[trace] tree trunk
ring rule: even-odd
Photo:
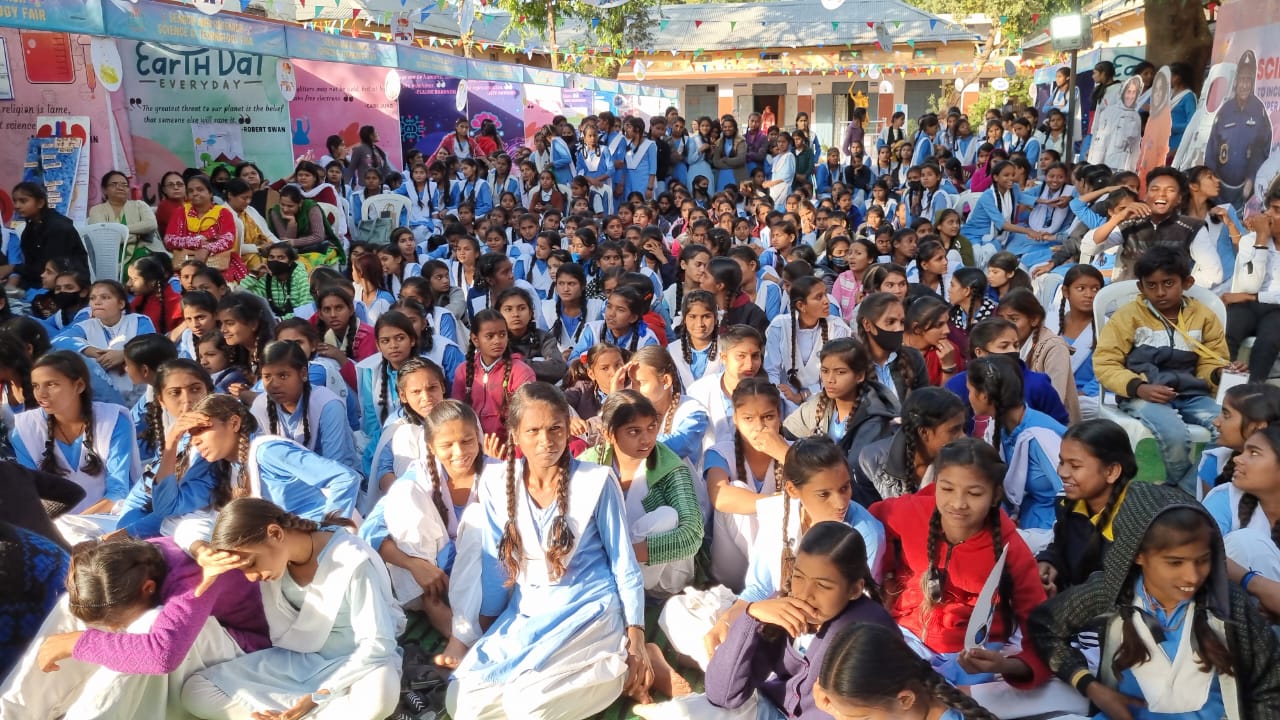
[[[1212,52],[1212,41],[1201,0],[1148,0],[1145,4],[1144,19],[1147,41],[1146,59],[1158,68],[1176,62],[1184,62],[1190,67],[1192,74],[1192,88],[1198,91],[1202,83]]]
[[[977,61],[977,69],[963,77],[964,83],[961,87],[966,88],[980,78],[988,61],[1003,45],[1001,36],[998,27],[993,26],[990,31],[985,44],[985,51]],[[959,106],[963,98],[962,92],[955,89],[954,83],[952,83],[941,105],[943,112],[939,114],[945,116],[945,108]]]
[[[559,70],[559,60],[557,56],[556,21],[554,7],[554,3],[548,0],[546,8],[547,35],[549,46],[549,56],[552,70]]]

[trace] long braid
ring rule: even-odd
[[[312,433],[309,418],[309,407],[311,391],[312,387],[310,381],[306,380],[303,385],[303,391],[300,406],[302,413],[302,418],[304,437],[303,444],[310,449]],[[319,451],[323,448],[317,447],[316,450]]]
[[[550,333],[558,342],[563,331],[564,324],[562,314],[562,300],[557,294],[554,301],[555,313],[555,321],[550,329]]]
[[[814,436],[819,436],[825,433],[824,429],[829,420],[827,416],[828,411],[835,406],[825,391],[821,391],[818,396],[816,404],[816,419],[814,428],[811,434]]]
[[[919,431],[919,412],[915,410],[904,413],[900,430],[904,438],[904,467],[906,471],[905,482],[905,491],[909,494],[915,493],[919,488],[921,478],[916,478],[915,473],[918,435]]]
[[[927,662],[921,660],[922,667],[920,682],[924,690],[936,700],[959,713],[966,720],[997,720],[997,716],[984,708],[971,697],[965,694],[949,683],[930,667]]]
[[[559,506],[559,513],[553,521],[549,535],[549,546],[546,553],[546,560],[549,566],[549,576],[552,581],[557,581],[563,577],[566,569],[568,556],[573,547],[574,535],[568,520],[568,511],[570,484],[570,455],[567,448],[561,459],[559,470],[556,501]]]
[[[787,372],[787,378],[790,384],[797,386],[799,385],[798,376],[798,366],[797,353],[799,325],[798,312],[794,306],[791,309],[792,325],[791,352],[791,366]]]
[[[149,443],[157,454],[163,453],[165,445],[165,437],[163,417],[163,411],[157,396],[146,404],[145,427],[141,439]]]
[[[385,423],[389,412],[388,389],[391,384],[388,359],[384,356],[380,364],[379,376],[381,380],[381,384],[379,400],[380,411],[379,412],[380,422]]]
[[[354,343],[359,327],[359,319],[354,313],[353,307],[353,313],[348,322],[348,326],[345,335],[345,347],[344,352],[349,358],[354,360]]]
[[[738,481],[751,487],[752,486],[748,479],[747,469],[745,459],[745,454],[743,448],[745,441],[740,432],[735,429],[734,436],[734,443],[735,467]]]
[[[251,375],[256,376],[260,375],[262,359],[265,351],[266,346],[270,340],[265,330],[265,326],[260,324],[255,336],[255,345],[253,351],[253,356],[250,361],[250,365]]]
[[[504,368],[501,397],[500,413],[499,416],[502,420],[505,427],[508,405],[510,398],[510,385],[511,381],[513,360],[510,342],[508,342],[504,349],[503,358]]]
[[[171,329],[167,312],[167,306],[165,294],[165,282],[157,280],[154,285],[154,291],[157,296],[159,308],[160,333],[168,333]]]
[[[92,401],[87,394],[81,394],[81,413],[85,423],[84,436],[84,441],[82,445],[84,471],[90,475],[96,475],[103,471],[103,461],[95,446],[95,435],[93,405]]]
[[[899,372],[903,382],[903,387],[902,400],[905,400],[906,396],[910,391],[915,383],[916,378],[915,374],[915,370],[908,358],[908,353],[904,351],[900,351],[894,361],[894,365]]]
[[[642,319],[636,322],[631,331],[632,338],[631,339],[629,353],[634,354],[638,346],[639,337],[641,329],[644,325]]]
[[[1065,324],[1067,301],[1066,293],[1064,292],[1059,304],[1058,313],[1058,320],[1059,334],[1065,336],[1066,329]]]
[[[466,359],[465,378],[464,389],[466,393],[466,403],[475,409],[474,391],[473,387],[474,385],[476,354],[476,345],[473,341],[468,348]]]
[[[1114,519],[1114,515],[1118,510],[1121,497],[1127,485],[1127,481],[1118,481],[1112,485],[1108,499],[1099,517],[1100,527],[1104,527]]]
[[[276,403],[272,400],[268,399],[266,404],[268,419],[268,433],[274,435],[279,434],[278,427],[279,427],[278,410]]]
[[[1241,498],[1238,509],[1238,516],[1240,527],[1247,527],[1259,505],[1260,501],[1258,497],[1250,493],[1244,493]],[[1275,544],[1280,545],[1280,520],[1278,520],[1271,526],[1271,538]]]
[[[996,393],[990,398],[992,403],[994,412],[992,417],[993,435],[992,446],[1001,453],[1004,416],[1008,409],[1002,406],[997,395],[1000,393]]]
[[[841,437],[847,437],[851,439],[854,437],[854,424],[857,410],[861,403],[863,396],[870,392],[869,386],[864,382],[859,385],[858,392],[855,394],[853,404],[844,421],[844,435]]]
[[[57,418],[51,413],[47,413],[46,418],[46,438],[44,454],[39,469],[44,472],[59,475],[66,475],[58,465],[56,458],[55,435],[57,424]]]
[[[693,362],[692,353],[692,340],[686,324],[682,323],[681,330],[682,355],[686,365],[690,367],[691,371]]]
[[[966,321],[966,330],[970,330],[977,321],[976,316],[977,311],[980,306],[981,299],[975,288],[970,288],[971,296]]]
[[[437,467],[436,457],[428,452],[427,456],[424,459],[427,465],[429,474],[433,484],[433,491],[432,500],[436,510],[439,512],[442,523],[447,527],[449,518],[443,496],[443,482]]]
[[[674,306],[677,310],[682,307],[684,292],[684,276],[682,271],[676,281],[675,286],[675,304]]]
[[[237,446],[237,459],[240,467],[236,478],[235,485],[231,490],[231,497],[236,498],[247,497],[250,493],[250,472],[249,468],[251,441],[249,432],[242,426]]]
[[[430,308],[424,308],[424,331],[422,335],[422,354],[430,354],[434,348],[434,343],[435,329],[432,323],[434,316],[434,305]]]
[[[321,526],[319,522],[304,518],[284,510],[275,523],[285,530],[292,530],[304,532],[313,533],[319,530]]]
[[[508,588],[514,585],[524,559],[523,542],[517,525],[516,472],[516,460],[513,448],[515,444],[514,436],[509,434],[506,453],[507,475],[506,489],[507,499],[507,518],[498,547],[498,556],[508,576],[505,584]]]
[[[790,595],[795,562],[795,555],[791,548],[789,533],[789,519],[791,511],[791,497],[784,493],[783,500],[782,534],[781,577],[780,594],[785,597]]]
[[[943,538],[940,512],[935,508],[931,515],[926,543],[926,560],[928,564],[928,568],[922,577],[923,600],[922,607],[923,614],[927,616],[933,605],[942,601],[944,580],[941,570],[936,566],[936,558],[938,554],[939,544]]]
[[[673,385],[672,395],[667,412],[664,419],[664,427],[662,431],[664,435],[670,435],[672,431],[674,420],[680,401],[680,396]]]

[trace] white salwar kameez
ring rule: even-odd
[[[506,470],[502,466],[486,470],[480,482],[483,615],[498,618],[465,657],[450,686],[446,705],[454,720],[504,718],[577,720],[606,709],[621,693],[626,677],[626,626],[644,624],[643,577],[633,552],[621,488],[606,467],[575,461],[571,464],[567,516],[575,538],[562,578],[551,580],[544,547],[560,508],[556,502],[539,509],[521,483],[517,483],[516,524],[524,544],[524,559],[513,589],[504,586],[507,578],[497,552],[508,517]]]

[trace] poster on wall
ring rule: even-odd
[[[403,73],[401,79],[401,89],[399,101],[401,145],[404,153],[416,148],[429,157],[439,146],[443,138],[454,129],[454,122],[460,115],[456,108],[456,100],[460,78],[417,73]]]
[[[61,146],[64,151],[72,141],[77,149],[74,166],[77,171],[58,187],[59,193],[67,199],[66,207],[60,211],[76,222],[83,222],[87,217],[90,182],[90,118],[86,116],[42,116],[37,118],[36,137],[40,139],[52,139],[65,141]]]
[[[119,50],[125,66],[123,90],[128,100],[128,125],[132,134],[138,175],[144,183],[144,199],[150,200],[163,172],[190,167],[207,167],[211,161],[233,164],[250,159],[259,166],[270,181],[292,174],[293,160],[288,109],[276,77],[278,62],[272,57],[237,51],[167,45],[121,40]],[[241,138],[238,153],[208,153],[196,145],[192,126],[238,126]]]
[[[1150,114],[1143,133],[1138,168],[1138,174],[1145,193],[1145,179],[1148,171],[1167,164],[1170,138],[1172,133],[1171,76],[1170,68],[1166,66],[1159,69],[1154,78],[1150,98]]]
[[[96,178],[114,167],[128,172],[129,140],[110,120],[113,112],[118,123],[124,123],[126,100],[123,96],[113,97],[104,86],[104,82],[92,71],[91,38],[85,35],[0,28],[0,53],[4,58],[11,101],[0,102],[0,125],[7,142],[0,143],[0,167],[19,168],[26,162],[29,139],[36,136],[38,120],[41,116],[88,117],[95,132],[88,137],[89,174]],[[87,201],[88,206],[98,202],[98,183],[89,183]]]
[[[524,133],[528,144],[532,146],[533,138],[539,130],[549,125],[556,116],[563,116],[575,127],[579,126],[582,120],[591,113],[592,99],[590,90],[554,87],[542,85],[526,84],[524,88]]]
[[[395,97],[389,97],[388,87],[400,90],[400,81],[388,85],[387,76],[396,70],[317,61],[297,60],[293,63],[297,79],[297,92],[289,107],[292,124],[291,136],[294,157],[309,157],[313,162],[328,154],[326,142],[330,135],[339,135],[350,149],[360,143],[360,127],[372,126],[378,135],[379,145],[387,154],[389,163],[394,167],[401,167],[401,149],[396,140],[399,133],[399,105]]]
[[[28,143],[22,181],[38,183],[45,188],[49,205],[62,214],[80,221],[84,220],[83,214],[77,218],[72,207],[76,193],[75,189],[82,169],[85,144],[82,137],[66,136],[33,138]]]
[[[470,131],[473,136],[477,135],[486,121],[493,122],[508,154],[513,154],[525,141],[523,87],[521,83],[468,80],[467,112],[471,124]]]
[[[1172,164],[1176,168],[1184,170],[1194,166],[1203,164],[1209,136],[1218,111],[1232,93],[1234,85],[1235,63],[1217,63],[1211,67],[1202,86],[1196,110],[1184,131],[1183,141],[1179,146]]]

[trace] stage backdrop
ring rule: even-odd
[[[525,141],[525,130],[523,85],[519,83],[476,80],[469,80],[468,85],[468,101],[467,112],[470,119],[472,134],[477,134],[484,120],[494,120],[508,154],[514,153]]]
[[[1280,31],[1280,0],[1240,0],[1220,6],[1214,38],[1213,62],[1236,64],[1231,90],[1214,116],[1212,128],[1206,142],[1204,162],[1218,173],[1223,182],[1223,196],[1238,205],[1244,200],[1250,215],[1261,207],[1260,199],[1280,176],[1280,154],[1274,151],[1280,144],[1280,47],[1274,41]]]
[[[404,152],[417,148],[429,157],[438,147],[443,137],[454,130],[454,123],[457,118],[466,114],[466,86],[459,78],[419,73],[405,73],[401,79],[401,90],[399,99],[401,144]]]
[[[399,134],[399,106],[396,95],[400,87],[397,70],[384,68],[297,59],[294,63],[297,79],[297,94],[289,104],[293,153],[296,158],[309,153],[313,162],[327,154],[326,139],[333,134],[341,136],[349,147],[354,148],[360,141],[359,132],[360,126],[371,125],[376,129],[380,140],[379,145],[388,155],[388,161],[394,168],[402,165],[400,144],[396,140]]]

